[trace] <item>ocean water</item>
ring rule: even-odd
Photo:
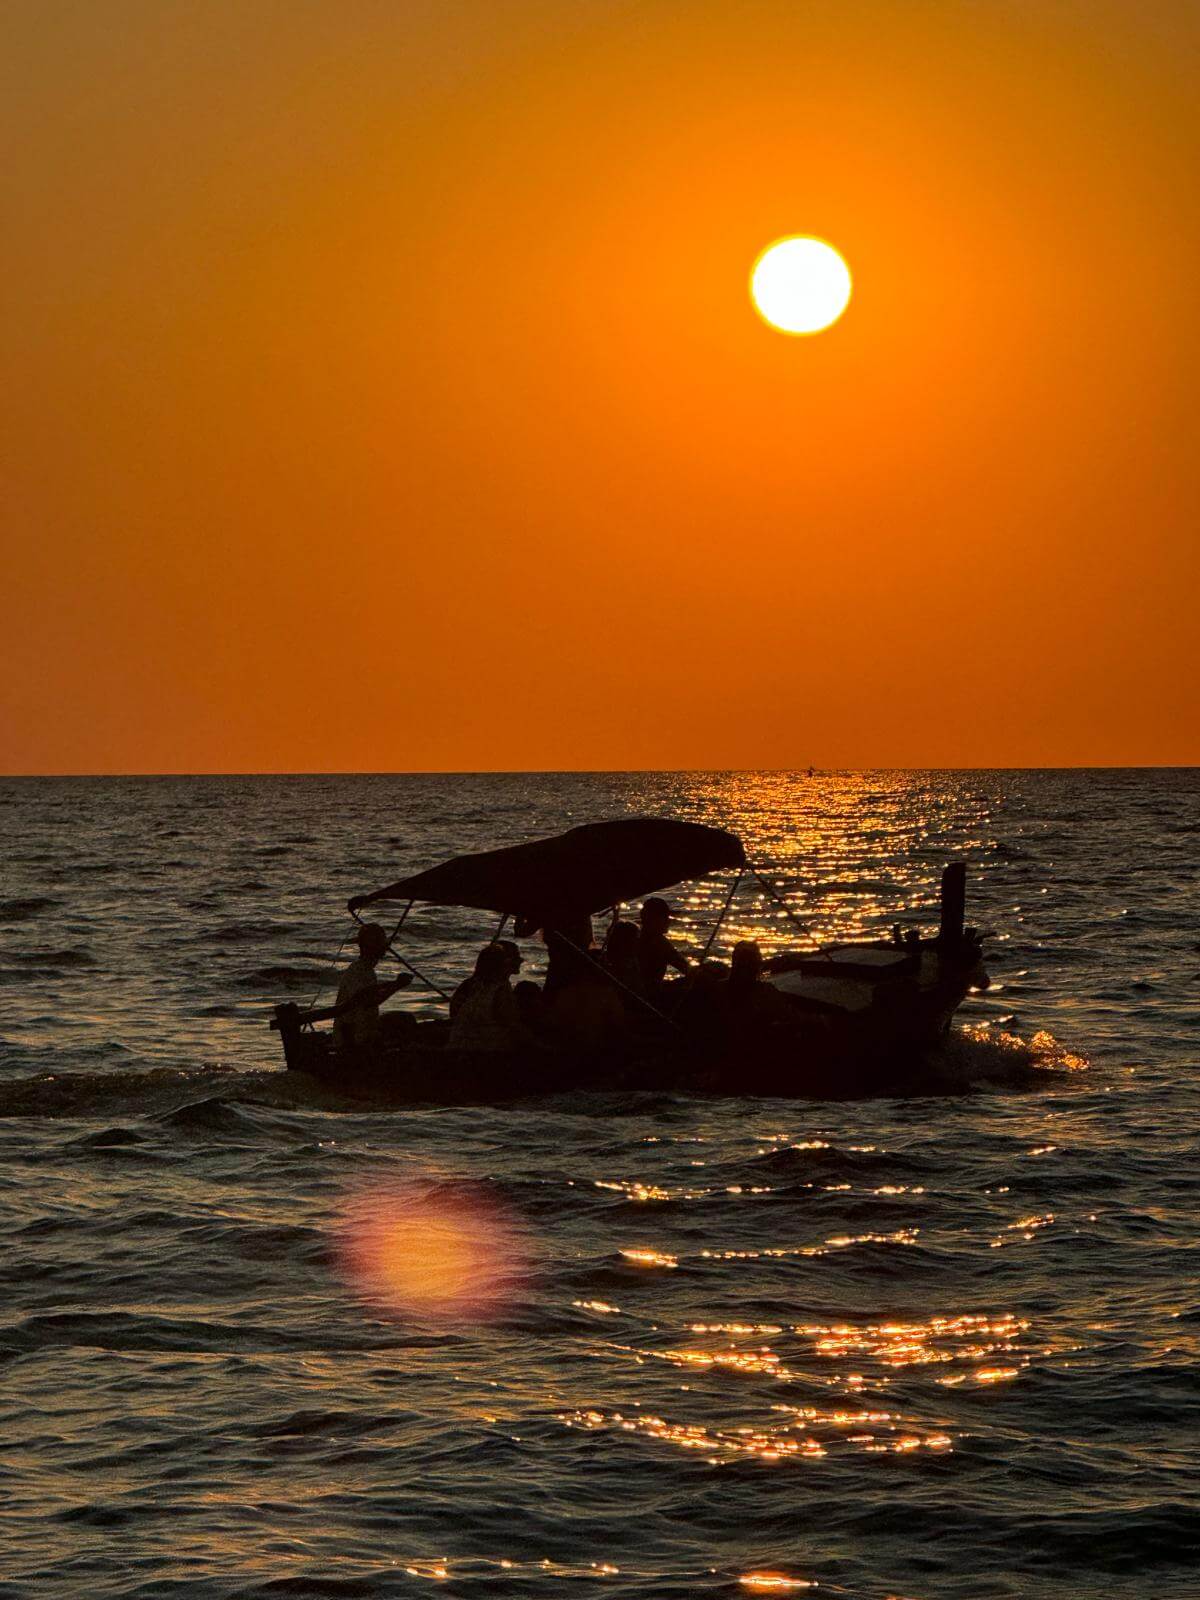
[[[0,782],[0,1274],[0,1596],[714,1596],[810,1594],[887,1600],[1200,1595],[1200,1176],[1195,1151],[1200,1122],[1200,774],[1174,771],[25,780]],[[963,1006],[942,1094],[853,1102],[579,1095],[498,1107],[370,1111],[281,1082],[269,1004],[327,991],[348,897],[454,852],[533,837],[586,819],[643,812],[730,825],[817,938],[930,922],[942,862],[970,862],[969,919],[987,930],[992,989]],[[437,984],[461,977],[487,928],[465,914],[413,914],[407,951]],[[735,903],[727,935],[788,944],[799,930],[747,891]],[[718,880],[674,895],[684,940],[699,941],[727,886]]]

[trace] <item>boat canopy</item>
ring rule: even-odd
[[[376,891],[351,898],[349,908],[353,914],[378,901],[411,901],[508,913],[535,926],[555,926],[565,918],[593,913],[721,869],[745,866],[744,846],[734,834],[714,827],[671,819],[629,818],[582,825],[556,836],[492,851],[460,856]]]

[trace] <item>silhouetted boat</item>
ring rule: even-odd
[[[979,935],[965,925],[965,864],[953,862],[942,874],[939,930],[933,937],[908,934],[773,955],[766,964],[770,983],[788,1003],[769,1027],[711,1027],[682,1004],[690,990],[684,981],[669,985],[661,1011],[645,1003],[645,1026],[632,1026],[617,1045],[596,1053],[558,1047],[471,1054],[447,1048],[448,1021],[418,1021],[402,1043],[366,1055],[339,1053],[327,1024],[339,1014],[337,1006],[305,1011],[293,1004],[277,1005],[271,1027],[280,1032],[287,1069],[310,1074],[344,1093],[401,1103],[488,1100],[581,1089],[676,1090],[713,1093],[836,1097],[890,1092],[910,1082],[925,1053],[945,1036],[957,1008],[971,988],[986,986]],[[517,933],[559,927],[725,869],[755,875],[764,892],[783,904],[770,884],[747,862],[741,840],[725,830],[669,819],[621,819],[578,827],[558,836],[504,849],[457,857],[348,902],[352,915],[387,901],[405,906],[388,944],[401,963],[416,971],[395,946],[411,907],[418,903],[491,912],[515,924]]]

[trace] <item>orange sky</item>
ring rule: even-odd
[[[0,763],[11,772],[1129,764],[1200,762],[1197,596],[1200,188],[1196,185],[1200,11],[1190,0],[843,0],[504,0],[209,0],[193,7],[152,0],[21,0],[3,10],[3,196],[4,671],[0,675]],[[856,278],[851,308],[833,330],[805,340],[773,333],[752,313],[745,279],[761,247],[790,232],[819,233],[842,249]]]

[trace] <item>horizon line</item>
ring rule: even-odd
[[[529,768],[289,769],[224,770],[214,769],[30,772],[0,773],[0,781],[30,781],[144,778],[149,779],[245,778],[274,777],[288,778],[391,777],[608,776],[786,774],[824,776],[892,772],[916,773],[927,772],[1200,772],[1200,763],[1137,762],[1120,764],[1102,763],[1072,763],[1045,765],[996,764],[932,765],[893,765],[826,767],[816,766],[713,767],[609,768],[566,767]]]

